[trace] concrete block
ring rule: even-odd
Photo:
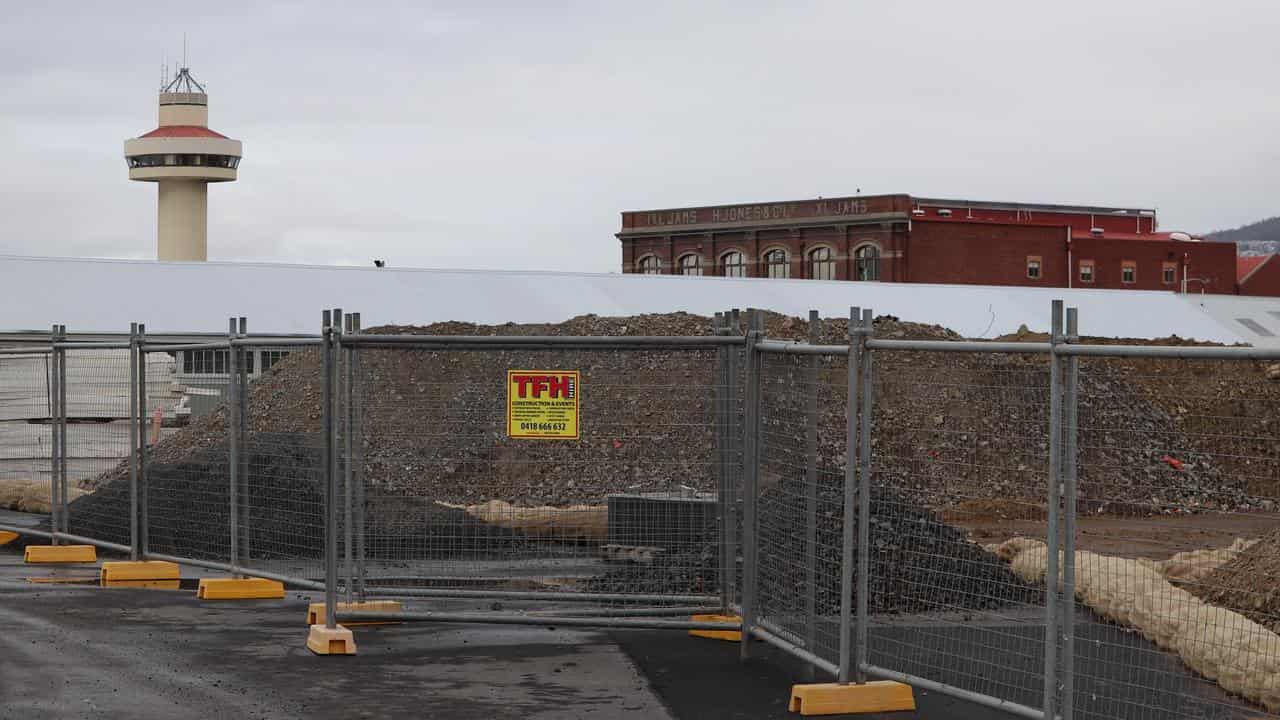
[[[27,545],[24,552],[24,562],[29,563],[93,563],[97,561],[96,548],[91,545]]]
[[[307,643],[308,649],[319,655],[356,655],[356,647],[352,632],[348,629],[340,625],[331,630],[322,625],[311,625]]]
[[[909,685],[891,681],[875,681],[862,684],[846,684],[832,683],[793,685],[788,709],[803,716],[903,711],[915,709],[913,691]]]
[[[175,563],[163,561],[135,561],[133,562],[103,562],[100,568],[100,581],[104,586],[126,581],[179,580],[179,566]]]
[[[689,636],[737,642],[741,642],[741,631],[723,630],[689,630]],[[703,614],[690,616],[691,622],[731,622],[741,624],[741,617],[712,614]]]
[[[369,612],[401,612],[403,608],[401,601],[385,600],[374,600],[376,601],[354,602],[350,603],[340,602],[337,605],[338,612],[350,611]],[[308,608],[307,619],[307,625],[323,625],[326,621],[325,603],[311,603]],[[371,625],[395,624],[399,622],[394,620],[379,622],[372,621],[352,622],[343,623],[351,627]]]
[[[202,578],[199,582],[197,593],[198,599],[211,600],[258,599],[281,599],[285,596],[282,582],[259,578]]]

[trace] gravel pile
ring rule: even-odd
[[[400,502],[474,504],[496,499],[523,506],[602,504],[609,493],[715,489],[713,351],[570,351],[436,352],[396,348],[363,351],[361,387],[366,409],[362,442],[370,506],[391,514]],[[1147,513],[1206,508],[1266,508],[1276,492],[1258,478],[1280,477],[1267,431],[1280,388],[1258,364],[1115,360],[1083,365],[1081,482],[1084,512]],[[1042,505],[1047,444],[1047,370],[1042,357],[881,352],[876,355],[875,455],[877,480],[920,512],[981,500]],[[304,545],[305,513],[320,511],[314,469],[302,456],[320,443],[320,370],[316,352],[297,352],[271,368],[250,390],[250,428],[254,438],[294,438],[277,446],[268,441],[252,451],[264,523],[276,522]],[[577,368],[583,373],[583,437],[578,443],[515,441],[505,438],[504,385],[506,368]],[[199,497],[200,507],[178,503],[165,511],[209,513],[225,493],[226,412],[215,412],[162,439],[151,451],[153,487],[178,497]],[[762,487],[793,477],[801,466],[804,359],[772,355],[765,361],[764,453],[778,462],[762,471]],[[677,313],[620,318],[582,316],[559,324],[482,326],[463,323],[373,329],[371,333],[479,335],[702,335],[710,332],[709,318]],[[820,372],[818,464],[839,474],[844,465],[845,360],[825,359]],[[875,323],[876,337],[939,340],[960,339],[952,330],[881,316]],[[114,486],[114,491],[83,498],[85,519],[108,515],[128,472],[124,464],[85,484],[88,489]],[[807,337],[807,321],[768,313],[765,332],[772,338],[798,340]],[[819,342],[837,344],[848,338],[844,319],[822,321]],[[403,527],[417,533],[434,524],[426,511]],[[186,532],[219,538],[218,531]]]
[[[1275,632],[1280,634],[1280,529],[1262,537],[1258,543],[1240,553],[1238,557],[1222,565],[1200,581],[1184,585],[1185,589],[1209,603],[1235,611]]]

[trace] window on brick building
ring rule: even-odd
[[[745,260],[743,254],[737,251],[731,251],[724,254],[721,259],[722,274],[726,277],[745,277]]]
[[[1093,260],[1081,260],[1079,267],[1079,278],[1081,283],[1093,283],[1095,276],[1095,266]]]
[[[810,272],[810,278],[822,280],[835,280],[835,261],[831,249],[826,247],[814,248],[809,254]]]
[[[880,248],[873,244],[868,243],[857,247],[854,251],[855,279],[865,281],[877,281],[880,277]]]
[[[680,275],[697,276],[702,275],[701,259],[699,255],[691,253],[681,256],[678,263]]]
[[[661,274],[661,261],[657,256],[649,255],[640,259],[638,265],[640,274]]]
[[[1172,285],[1176,282],[1177,274],[1177,262],[1164,261],[1162,268],[1162,282],[1167,285]]]
[[[1122,261],[1121,276],[1122,283],[1131,284],[1136,282],[1136,262],[1132,261]]]
[[[766,267],[766,276],[770,278],[782,279],[789,278],[789,259],[785,250],[779,249],[773,249],[768,251],[764,255],[763,260]]]
[[[1041,264],[1042,260],[1041,256],[1027,256],[1027,267],[1026,274],[1029,279],[1041,279]]]

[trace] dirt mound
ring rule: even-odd
[[[468,506],[498,499],[519,506],[601,504],[610,493],[714,489],[714,351],[434,351],[376,348],[362,351],[360,387],[366,410],[362,437],[370,495],[411,496]],[[1260,409],[1238,398],[1280,398],[1280,388],[1252,363],[1219,363],[1209,370],[1191,361],[1120,360],[1089,363],[1082,371],[1080,412],[1082,513],[1147,514],[1181,510],[1261,508],[1276,494],[1257,479],[1267,474],[1256,461],[1271,451],[1245,448],[1224,453],[1222,428],[1241,430],[1237,416],[1257,417]],[[874,436],[881,478],[927,508],[942,508],[973,500],[1009,499],[1042,505],[1048,429],[1047,362],[1036,356],[876,352],[877,392]],[[533,443],[505,438],[503,389],[507,367],[580,368],[585,395],[582,439],[577,443]],[[316,352],[295,352],[254,383],[249,398],[251,432],[317,436],[320,424],[320,369]],[[374,334],[613,336],[709,334],[710,319],[684,313],[615,318],[586,315],[557,324],[387,326],[367,331]],[[168,436],[151,450],[156,466],[179,464],[202,452],[225,453],[226,414],[219,410]],[[844,360],[830,358],[823,364],[819,463],[843,466]],[[874,322],[877,338],[959,340],[952,330],[882,316]],[[807,320],[767,313],[766,335],[796,341],[807,337]],[[822,320],[819,342],[834,344],[847,341],[846,320]],[[128,477],[124,464],[85,485],[95,487]],[[796,422],[804,415],[793,405],[778,422]],[[1267,442],[1238,432],[1240,444]],[[1212,392],[1187,393],[1212,382]],[[1247,473],[1232,469],[1253,459]]]
[[[1184,588],[1209,603],[1232,610],[1275,632],[1280,633],[1280,544],[1280,529],[1264,536],[1256,543],[1197,582],[1187,583]]]

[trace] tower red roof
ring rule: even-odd
[[[209,138],[228,139],[224,135],[205,127],[184,125],[162,126],[139,137],[142,138],[162,138],[166,137],[181,138]]]

